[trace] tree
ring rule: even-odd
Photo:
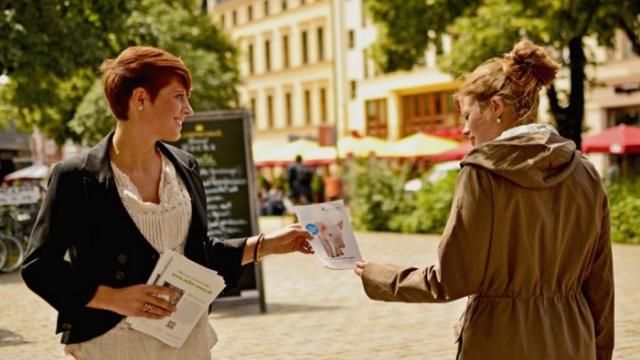
[[[86,1],[68,1],[56,0],[22,1],[0,0],[0,74],[10,77],[9,83],[0,87],[0,97],[7,110],[0,113],[0,123],[14,118],[21,130],[28,130],[34,126],[38,126],[59,143],[70,135],[64,124],[64,120],[69,119],[75,106],[91,83],[90,72],[101,60],[114,53],[123,41],[124,25],[131,7],[136,5],[136,1],[118,0]]]
[[[410,69],[430,43],[436,43],[440,34],[449,33],[453,36],[452,51],[441,62],[443,70],[458,75],[471,71],[486,59],[506,53],[519,39],[528,38],[551,49],[557,60],[569,68],[570,88],[561,90],[553,84],[547,91],[551,111],[561,134],[573,140],[580,147],[584,113],[585,67],[589,64],[588,49],[584,45],[584,39],[588,36],[597,40],[598,45],[612,47],[616,27],[623,29],[634,45],[634,50],[640,54],[640,4],[632,0],[617,1],[611,0],[579,0],[573,1],[551,0],[531,1],[495,0],[475,1],[466,3],[453,0],[368,0],[368,9],[376,23],[381,26],[383,36],[375,46],[374,54],[380,69],[387,72],[402,69]],[[413,56],[413,62],[407,59],[395,64],[385,59],[395,54],[390,49],[403,49],[414,47],[415,51],[404,54]],[[402,3],[411,8],[411,12],[403,13],[401,17],[391,16]],[[417,19],[428,26],[417,27]]]
[[[238,95],[236,87],[240,80],[237,65],[237,51],[225,33],[215,26],[207,15],[201,13],[197,4],[193,1],[159,2],[151,0],[142,0],[139,8],[133,11],[128,21],[128,27],[145,28],[145,38],[135,39],[134,43],[148,44],[162,48],[181,57],[192,73],[193,87],[190,102],[195,110],[224,109],[237,107]],[[102,87],[99,80],[95,80],[91,88],[78,106],[69,126],[73,133],[86,145],[91,145],[100,140],[114,125],[114,120],[102,95]]]
[[[4,12],[0,17],[0,72],[9,76],[9,83],[0,87],[0,103],[10,108],[0,114],[0,122],[14,119],[21,130],[28,131],[36,126],[60,145],[68,139],[90,144],[113,125],[96,80],[99,76],[97,69],[104,59],[112,58],[128,46],[139,44],[158,46],[182,57],[193,73],[194,85],[192,101],[195,109],[236,107],[237,97],[235,86],[239,81],[237,66],[237,51],[230,41],[200,9],[201,2],[194,0],[145,0],[41,1],[41,5],[30,2],[0,0],[0,7]]]

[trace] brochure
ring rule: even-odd
[[[362,261],[362,259],[343,200],[337,200],[324,203],[300,206],[295,207],[294,210],[300,222],[314,237],[311,244],[315,252],[319,257],[323,265],[332,269],[354,269],[356,261]]]
[[[176,348],[181,347],[184,342],[193,329],[199,318],[207,311],[210,304],[218,296],[225,286],[223,278],[214,271],[198,264],[179,254],[166,248],[158,261],[149,279],[147,284],[167,287],[181,294],[177,299],[170,299],[176,306],[176,310],[173,314],[162,319],[153,319],[138,317],[128,317],[127,320],[133,329],[147,334],[154,337],[168,345]],[[165,295],[165,300],[170,300]]]

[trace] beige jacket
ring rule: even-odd
[[[414,302],[446,302],[469,296],[469,302],[461,320],[459,359],[581,359],[610,359],[613,347],[614,292],[608,204],[606,195],[596,170],[575,148],[575,143],[549,132],[523,134],[481,145],[475,149],[463,160],[450,215],[438,248],[438,263],[421,269],[371,263],[366,266],[363,276],[364,289],[369,297],[376,300]]]

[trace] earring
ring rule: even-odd
[[[137,107],[138,111],[143,111],[144,107],[143,105],[140,105]]]
[[[496,118],[496,123],[500,124],[501,122],[502,124],[502,119],[499,117]]]

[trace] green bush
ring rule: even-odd
[[[399,164],[373,159],[366,160],[355,160],[346,165],[345,182],[352,219],[355,229],[361,230],[384,231],[388,230],[406,233],[440,233],[444,228],[449,214],[458,171],[448,172],[445,177],[433,183],[427,181],[428,172],[421,177],[423,185],[420,190],[413,193],[404,191],[404,186],[409,178],[411,164]]]
[[[408,193],[409,205],[411,211],[405,214],[398,214],[391,219],[390,226],[391,230],[398,231],[405,233],[441,233],[444,229],[450,212],[458,171],[449,171],[445,177],[433,183],[429,183],[427,180],[428,173],[422,176],[422,187],[412,195]]]
[[[636,244],[640,244],[640,181],[636,179],[625,182],[614,180],[607,190],[608,191],[610,212],[611,216],[611,237],[614,242]]]
[[[345,181],[345,190],[349,196],[348,198],[352,221],[354,228],[359,230],[380,231],[391,230],[388,223],[394,214],[406,213],[407,202],[403,187],[408,178],[409,170],[409,164],[402,165],[394,164],[383,160],[371,159],[357,159],[347,163],[344,177]]]

